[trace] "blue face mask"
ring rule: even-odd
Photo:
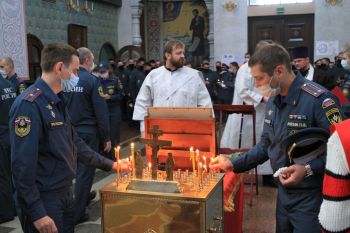
[[[79,77],[73,74],[71,74],[70,78],[67,80],[65,80],[61,79],[61,87],[63,92],[68,92],[72,91],[77,84],[78,84],[79,78]]]
[[[342,60],[341,59],[341,64],[344,69],[349,70],[350,70],[350,66],[346,59]]]

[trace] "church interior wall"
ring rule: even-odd
[[[117,24],[119,15],[118,14],[117,7],[106,4],[99,3],[94,1],[93,10],[91,14],[81,11],[68,10],[67,5],[65,0],[58,0],[51,2],[47,2],[40,0],[26,0],[27,32],[32,34],[38,37],[44,45],[55,42],[68,42],[68,24],[75,24],[87,27],[87,47],[92,50],[96,59],[98,59],[100,50],[103,44],[107,42],[111,43],[116,51],[119,49]],[[85,1],[81,0],[80,3],[82,7],[85,3]],[[88,1],[88,6],[91,7],[91,1]],[[75,3],[78,1],[72,1]]]
[[[248,6],[248,17],[255,16],[266,16],[281,15],[275,11],[278,8],[284,8],[284,12],[283,15],[307,14],[313,14],[315,11],[315,4],[316,3],[313,2],[309,3],[289,4],[284,4],[280,5],[278,4],[270,5],[252,6]]]
[[[334,6],[327,4],[323,1],[315,1],[315,46],[314,50],[315,58],[318,59],[324,57],[329,57],[332,61],[336,55],[341,51],[345,50],[345,48],[350,47],[349,27],[350,23],[349,11],[350,9],[350,1],[343,1],[340,3],[338,3]]]
[[[118,48],[120,49],[124,47],[132,44],[132,39],[131,41],[132,36],[131,9],[129,0],[122,0],[122,5],[121,7],[117,9],[118,14],[117,18],[117,22],[118,42]]]
[[[221,60],[222,56],[226,54],[230,54],[239,57],[244,56],[248,49],[248,32],[247,9],[247,0],[241,0],[233,1],[237,4],[237,8],[232,11],[225,10],[224,4],[228,1],[222,0],[213,0],[214,14],[214,57],[215,61]]]

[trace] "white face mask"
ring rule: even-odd
[[[266,85],[258,87],[256,89],[261,95],[266,96],[270,96],[272,92],[272,89],[270,85],[266,84]]]
[[[99,77],[103,79],[107,79],[109,77],[109,73],[107,72],[103,72],[105,73],[100,73],[100,76]]]
[[[349,70],[350,70],[350,66],[346,59],[342,60],[341,59],[341,64],[344,69]]]
[[[72,91],[77,84],[78,84],[79,78],[79,77],[73,74],[71,74],[69,79],[67,80],[61,79],[61,88],[63,92],[68,92]]]
[[[8,74],[4,69],[0,69],[0,75],[4,78],[6,79],[8,75]]]
[[[280,81],[278,87],[274,88],[271,87],[271,83],[273,79],[275,76],[273,75],[270,80],[269,84],[263,85],[265,86],[258,87],[256,88],[259,93],[264,96],[278,95],[280,92]]]

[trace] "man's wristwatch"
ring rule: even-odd
[[[305,167],[306,173],[305,177],[309,177],[309,176],[313,175],[313,172],[310,165],[308,164],[306,164]]]

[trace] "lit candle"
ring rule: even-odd
[[[119,161],[119,158],[120,146],[114,148],[115,156],[115,160],[118,161]]]
[[[134,143],[131,143],[131,153],[132,165],[133,175],[134,179],[136,177],[135,162],[134,146]]]
[[[207,167],[208,166],[204,165],[204,171],[207,172]]]
[[[148,164],[148,170],[150,173],[152,165],[150,161]]]
[[[201,186],[202,182],[202,164],[200,161],[198,167],[198,173],[199,183]]]
[[[206,156],[203,156],[203,160],[204,162],[203,163],[205,167],[206,165]]]
[[[199,151],[200,150],[196,149],[196,157],[197,169],[199,172],[199,164],[200,160]]]
[[[190,150],[190,160],[192,160],[193,174],[195,172],[196,168],[196,162],[194,154],[193,147],[191,147]]]

